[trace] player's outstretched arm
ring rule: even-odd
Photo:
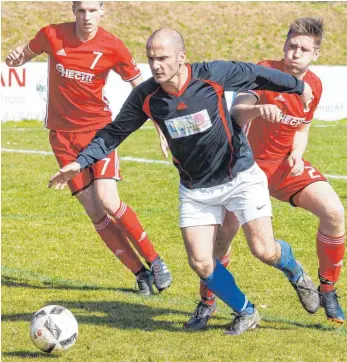
[[[165,158],[168,158],[168,151],[169,147],[167,141],[160,128],[157,124],[156,122],[152,121],[157,132],[160,142],[160,146],[162,153]],[[142,76],[139,76],[139,77],[129,83],[131,84],[133,88],[142,83],[143,81],[143,80]]]
[[[55,186],[55,190],[63,190],[67,183],[81,171],[81,166],[78,162],[74,162],[67,165],[62,168],[55,174],[51,177],[48,184],[48,188]]]
[[[231,109],[230,114],[234,119],[239,126],[247,124],[259,116],[271,122],[280,122],[282,117],[282,113],[280,109],[275,105],[271,104],[262,104],[258,105],[256,104],[257,100],[256,96],[251,93],[239,93],[236,97],[234,101]]]
[[[17,67],[22,65],[29,61],[35,57],[36,57],[36,54],[32,53],[29,49],[27,44],[25,45],[19,46],[8,54],[5,59],[7,66],[12,67]]]

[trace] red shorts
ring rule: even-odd
[[[282,160],[267,161],[257,160],[257,162],[260,167],[265,173],[267,175],[270,195],[275,198],[281,201],[290,203],[291,205],[296,206],[293,202],[293,197],[308,185],[318,181],[327,181],[327,179],[314,167],[307,161],[304,160],[304,171],[302,175],[298,176],[292,176],[290,173],[291,168],[288,163],[287,159]]]
[[[60,167],[64,166],[75,161],[79,152],[87,146],[94,137],[97,131],[77,132],[64,132],[51,130],[49,134],[49,140],[53,151]],[[104,159],[83,170],[71,180],[68,184],[73,195],[79,191],[87,187],[96,179],[108,179],[121,180],[117,150],[114,150]]]

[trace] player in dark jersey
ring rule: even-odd
[[[279,69],[309,83],[313,91],[314,98],[308,110],[304,110],[298,96],[294,94],[284,94],[262,90],[238,94],[230,112],[239,125],[243,125],[256,162],[267,175],[270,195],[281,201],[290,203],[294,206],[301,207],[311,212],[320,219],[317,234],[317,251],[319,263],[319,271],[321,303],[328,319],[340,323],[345,323],[345,316],[338,300],[334,284],[339,278],[345,249],[344,242],[345,238],[344,209],[339,198],[324,176],[312,165],[302,158],[307,144],[309,128],[322,93],[322,85],[320,79],[308,69],[309,65],[318,58],[323,34],[323,23],[321,19],[311,18],[301,18],[291,24],[284,47],[284,58],[279,61],[263,61],[259,64],[269,67]],[[216,308],[215,296],[204,285],[200,284],[201,299],[194,313],[186,324],[188,328],[196,330],[206,328],[209,319]],[[235,217],[228,215],[217,237],[217,247],[216,254],[226,265],[229,261],[230,249],[230,242],[237,233],[238,223]]]
[[[18,47],[6,57],[7,66],[20,66],[43,52],[49,56],[48,97],[45,125],[50,131],[49,136],[51,146],[60,167],[68,164],[75,159],[79,151],[88,145],[97,131],[112,121],[110,108],[104,93],[104,89],[109,72],[113,70],[134,87],[142,82],[141,73],[127,48],[122,41],[99,26],[100,19],[104,11],[104,2],[90,1],[82,2],[74,1],[72,7],[76,21],[72,22],[48,25],[41,29],[28,44]],[[72,193],[84,207],[98,234],[106,245],[123,264],[135,275],[140,292],[145,295],[153,294],[153,281],[159,291],[166,289],[171,283],[171,275],[165,263],[158,255],[134,211],[119,198],[117,180],[121,180],[118,155],[116,150],[99,162],[82,172],[69,182],[69,187]],[[146,268],[128,241],[130,240],[138,252],[151,267],[151,272]]]
[[[224,96],[224,90],[266,89],[300,94],[304,103],[311,101],[312,93],[309,85],[279,71],[247,63],[218,61],[206,63],[187,64],[184,42],[180,34],[173,29],[163,28],[153,33],[147,43],[147,57],[153,76],[133,90],[113,123],[100,130],[89,146],[79,154],[77,161],[64,167],[50,179],[49,186],[61,190],[71,178],[118,146],[121,142],[150,118],[157,123],[167,140],[180,176],[180,225],[190,265],[208,287],[229,306],[233,309],[236,315],[226,332],[230,335],[238,335],[257,326],[260,320],[259,313],[237,286],[231,273],[214,257],[213,246],[218,227],[222,223],[226,210],[233,211],[242,225],[252,251],[263,261],[284,271],[291,278],[302,270],[295,260],[287,243],[274,241],[271,222],[271,208],[266,177],[254,161],[250,148],[240,127],[232,123]],[[299,293],[312,308],[318,308],[319,302],[317,294],[306,291],[305,296]]]

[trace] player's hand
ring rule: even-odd
[[[169,148],[168,143],[165,137],[161,132],[160,134],[160,147],[163,155],[167,160],[168,156],[168,152]]]
[[[61,169],[55,174],[51,177],[48,184],[48,188],[55,186],[55,190],[63,190],[67,183],[81,171],[81,167],[79,163],[75,162],[74,162],[65,166]]]
[[[306,113],[310,111],[310,103],[313,101],[314,97],[311,86],[306,82],[304,82],[304,90],[302,94],[300,95],[302,103],[303,103],[304,107],[304,112],[306,112]]]
[[[5,59],[6,64],[11,67],[16,67],[22,65],[24,61],[24,55],[25,57],[24,50],[25,46],[20,46],[16,48],[16,49],[9,53]]]
[[[299,176],[303,174],[304,170],[304,162],[302,158],[292,153],[288,158],[288,163],[290,168],[291,166],[291,170],[290,171],[292,176]]]
[[[259,105],[259,112],[261,117],[273,123],[281,121],[283,114],[281,110],[275,105],[271,104],[266,104],[262,105]]]

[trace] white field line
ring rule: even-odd
[[[125,157],[120,157],[121,161],[129,161],[143,163],[152,163],[169,165],[173,164],[169,161],[161,160],[155,160],[149,159],[139,158],[128,156],[123,156]],[[53,152],[49,151],[43,151],[29,150],[15,149],[1,148],[1,151],[4,152],[17,153],[32,154],[49,155],[53,155]]]
[[[23,131],[23,132],[30,131],[45,131],[49,132],[50,131],[46,128],[42,127],[43,128],[2,128],[2,132]],[[154,130],[156,129],[152,126],[143,126],[138,130]]]
[[[335,179],[340,179],[347,180],[347,176],[343,175],[335,175],[325,174],[324,176],[328,178]]]
[[[123,161],[127,161],[143,163],[147,163],[152,164],[150,163],[171,165],[172,164],[170,161],[160,160],[156,160],[140,158],[137,158],[129,156],[125,156],[120,158]],[[53,152],[47,151],[26,150],[2,148],[1,151],[4,152],[18,153],[33,154],[49,155],[53,155]],[[338,179],[347,180],[347,175],[337,175],[325,174],[325,178],[326,177],[334,179]]]

